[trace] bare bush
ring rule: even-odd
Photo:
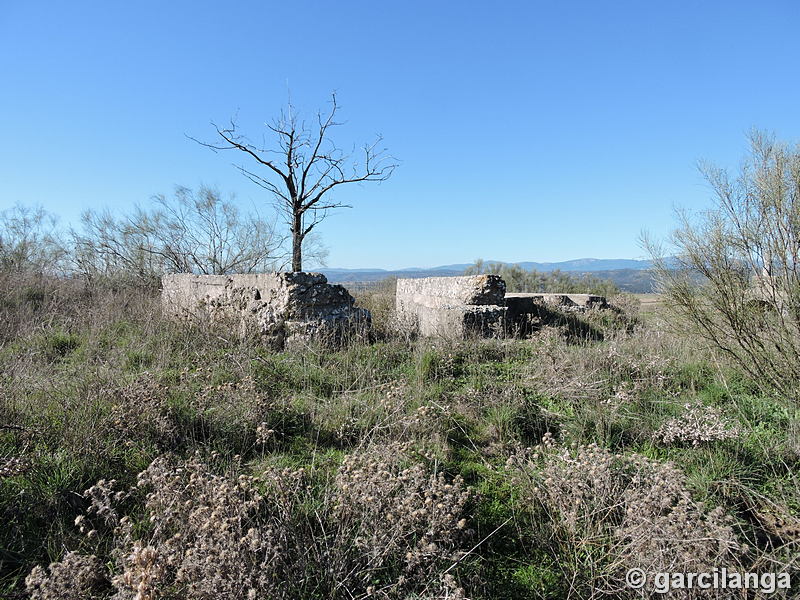
[[[49,574],[37,566],[27,578],[28,591],[41,600],[80,597],[102,581],[113,587],[115,599],[154,600],[158,598],[212,599],[325,597],[330,598],[376,597],[403,598],[415,593],[425,597],[462,597],[463,592],[447,572],[465,556],[459,549],[470,533],[464,511],[471,496],[460,479],[450,480],[411,461],[405,448],[395,446],[371,448],[346,458],[330,485],[314,492],[310,485],[313,474],[305,469],[267,468],[260,476],[243,475],[236,459],[226,472],[218,472],[198,455],[184,462],[161,456],[139,475],[135,487],[119,491],[115,481],[100,481],[85,493],[90,508],[75,524],[93,540],[100,531],[110,532],[115,543],[111,555],[117,566],[110,574],[96,558],[72,553],[50,567]],[[73,596],[65,592],[69,578],[79,583]],[[129,511],[140,503],[144,511]]]
[[[56,217],[40,207],[32,208],[17,205],[0,213],[0,273],[51,275],[60,273],[64,266],[64,260],[67,253],[66,246],[56,225]]]
[[[564,570],[564,579],[570,583],[571,597],[593,598],[611,595],[638,597],[638,591],[626,590],[623,574],[629,569],[640,568],[650,575],[660,572],[701,572],[719,565],[739,565],[742,551],[731,526],[733,522],[719,509],[707,511],[703,505],[692,499],[682,472],[675,467],[634,454],[629,455],[615,454],[594,444],[559,449],[548,436],[532,453],[523,453],[509,459],[517,470],[517,478],[530,495],[527,499],[543,510],[549,522],[547,546]]]
[[[104,592],[108,587],[104,565],[95,555],[88,556],[73,552],[68,552],[62,560],[50,564],[47,570],[38,566],[33,569],[26,579],[26,587],[31,600],[89,600],[102,597]]]
[[[659,290],[674,321],[682,328],[688,327],[711,346],[727,355],[762,386],[777,389],[796,400],[800,370],[800,148],[781,144],[762,133],[755,132],[750,137],[751,151],[736,177],[713,165],[702,165],[701,170],[714,191],[715,208],[695,216],[682,213],[680,228],[670,237],[676,256],[670,259],[664,258],[665,251],[656,244],[645,240],[654,259]]]
[[[177,187],[173,198],[155,196],[153,208],[136,208],[131,214],[116,216],[109,212],[86,211],[82,216],[83,232],[73,231],[75,269],[90,280],[104,277],[129,278],[139,281],[152,282],[165,273],[192,273],[213,274],[244,273],[271,270],[280,262],[282,240],[275,234],[273,221],[254,214],[242,214],[232,198],[225,199],[214,189],[202,187],[196,192],[184,187]]]
[[[664,444],[689,443],[694,446],[713,441],[740,437],[741,431],[740,427],[717,408],[700,404],[694,404],[686,403],[682,414],[665,422],[654,435],[654,439]]]
[[[340,522],[355,528],[354,545],[363,552],[364,565],[361,570],[362,576],[368,576],[372,569],[385,566],[389,561],[398,561],[404,578],[423,585],[433,580],[436,570],[445,558],[456,562],[461,556],[454,552],[464,535],[467,522],[462,516],[470,495],[460,477],[451,482],[441,473],[429,475],[421,464],[402,465],[403,450],[395,444],[382,451],[356,455],[346,459],[336,478],[335,511]],[[380,521],[384,526],[377,528],[373,524]]]

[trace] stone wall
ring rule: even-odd
[[[498,275],[479,275],[460,277],[440,277],[397,280],[396,311],[400,320],[413,328],[421,335],[427,337],[450,337],[461,338],[473,335],[490,335],[502,330],[506,312],[504,303],[505,283]]]
[[[210,275],[176,274],[164,276],[162,280],[162,305],[166,314],[208,322],[229,323],[240,336],[257,335],[276,347],[281,348],[314,339],[324,341],[340,341],[343,335],[364,333],[369,326],[370,316],[368,311],[354,307],[354,299],[344,287],[327,283],[325,276],[319,273],[296,272],[228,275]]]

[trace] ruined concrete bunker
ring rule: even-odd
[[[462,338],[472,336],[486,336],[504,333],[512,335],[529,331],[532,322],[553,309],[563,312],[581,312],[591,309],[607,308],[606,298],[592,294],[528,293],[506,293],[506,285],[502,278],[496,275],[483,274],[474,276],[397,279],[395,310],[400,322],[408,323],[422,337]]]
[[[322,273],[295,272],[222,275],[173,274],[162,277],[162,307],[166,314],[207,323],[225,323],[239,336],[256,336],[279,349],[310,341],[337,342],[348,336],[361,335],[368,331],[371,317],[369,311],[354,306],[355,300],[342,285],[329,284]]]
[[[202,323],[223,324],[238,336],[257,336],[264,342],[279,349],[314,341],[338,343],[346,339],[368,336],[372,318],[369,311],[355,306],[355,300],[343,286],[329,283],[322,273],[285,272],[276,273],[221,275],[174,274],[162,278],[162,304],[165,314]],[[395,306],[398,326],[424,337],[466,338],[471,336],[516,335],[528,333],[552,309],[561,313],[607,307],[605,297],[591,294],[507,293],[505,282],[497,275],[484,274],[474,276],[397,279]]]

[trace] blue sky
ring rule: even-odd
[[[291,94],[294,105],[311,116],[336,90],[346,124],[336,132],[338,144],[348,147],[380,135],[402,165],[386,183],[342,188],[336,198],[355,207],[333,214],[317,229],[330,250],[329,266],[393,268],[467,262],[479,257],[510,261],[556,261],[583,257],[628,258],[644,254],[636,241],[642,229],[662,237],[674,226],[673,207],[701,209],[710,205],[711,195],[695,165],[700,158],[735,168],[747,148],[746,131],[756,126],[792,142],[800,139],[800,35],[800,4],[795,1],[417,2],[95,2],[22,2],[0,0],[0,181],[0,210],[16,203],[39,204],[72,223],[84,208],[127,209],[179,184],[194,187],[204,183],[235,194],[242,206],[266,210],[271,198],[231,166],[242,158],[231,153],[215,154],[187,139],[186,135],[213,140],[211,121],[222,122],[237,114],[242,130],[257,139]]]

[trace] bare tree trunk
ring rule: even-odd
[[[295,272],[302,271],[302,243],[303,239],[302,224],[302,214],[295,214],[293,219],[292,228],[292,271]]]

